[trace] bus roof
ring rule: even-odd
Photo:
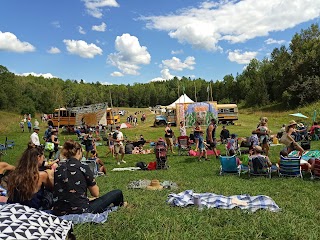
[[[220,108],[237,108],[237,104],[217,104],[217,107]]]
[[[58,111],[66,111],[68,109],[64,108],[58,108],[54,110],[55,112]]]

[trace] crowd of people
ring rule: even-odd
[[[93,173],[87,164],[80,160],[87,159],[93,159],[97,164],[99,172],[107,173],[103,161],[99,158],[96,143],[96,136],[102,133],[89,128],[87,133],[77,133],[80,141],[68,140],[61,145],[58,136],[58,129],[50,126],[46,129],[43,138],[39,138],[40,124],[33,124],[33,131],[30,135],[30,140],[25,150],[22,154],[16,166],[0,162],[0,180],[6,182],[7,197],[0,196],[0,202],[19,203],[42,210],[49,209],[56,215],[62,215],[74,213],[102,213],[110,206],[121,206],[125,204],[122,190],[114,190],[100,196],[100,191]],[[216,159],[220,154],[217,149],[217,133],[218,129],[217,120],[213,118],[205,129],[199,122],[195,122],[192,133],[188,139],[194,143],[194,148],[198,153],[198,160],[210,160],[207,152],[211,149]],[[253,129],[249,138],[245,140],[249,149],[249,158],[263,158],[267,166],[272,166],[269,156],[271,138],[274,138],[268,126],[268,118],[262,117],[257,126]],[[108,149],[107,154],[115,158],[116,164],[127,163],[124,159],[125,155],[143,151],[142,147],[146,141],[142,134],[136,142],[126,141],[119,125],[116,129],[107,135]],[[293,120],[281,128],[281,136],[277,135],[279,141],[287,146],[279,154],[285,158],[295,149],[301,157],[305,151],[298,142],[304,130],[296,128],[300,125]],[[237,135],[229,131],[226,126],[222,126],[220,134],[220,144],[225,144],[227,155],[236,156],[239,144]],[[169,122],[164,130],[165,146],[167,151],[174,153],[175,139],[175,133]],[[187,137],[187,132],[185,124],[182,120],[178,126],[180,137]],[[314,160],[301,162],[305,169],[312,170],[314,165]],[[313,135],[320,127],[316,121],[309,131]],[[238,165],[243,164],[237,156],[236,161]],[[45,157],[45,150],[49,152],[47,161]],[[26,122],[31,122],[31,119],[26,119]],[[5,190],[0,188],[0,193]],[[47,200],[51,197],[53,201]]]

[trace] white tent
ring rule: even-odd
[[[176,101],[166,107],[170,108],[174,108],[176,107],[176,103],[193,103],[195,102],[191,99],[185,94],[184,94],[180,96]]]

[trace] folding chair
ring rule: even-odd
[[[301,157],[288,157],[280,156],[280,162],[278,166],[278,173],[279,177],[284,176],[294,177],[298,177],[303,178],[303,177],[300,164]]]
[[[188,155],[188,153],[191,148],[190,142],[189,141],[189,137],[187,136],[179,136],[178,139],[178,154],[181,155],[182,155],[183,151]]]
[[[320,180],[320,161],[319,159],[315,159],[313,172],[312,179],[314,179],[319,178]]]
[[[0,144],[0,155],[3,156],[1,155],[6,155],[7,153],[6,152],[7,148],[5,144]]]
[[[276,166],[269,167],[266,158],[263,156],[257,156],[255,157],[249,157],[248,164],[248,173],[249,177],[252,176],[265,176],[271,178],[272,171],[273,172],[278,171]]]
[[[95,177],[96,177],[104,174],[100,172],[99,171],[99,167],[97,163],[96,164],[96,159],[94,158],[90,158],[86,160],[81,160],[81,163],[83,163],[87,165],[88,165],[94,176]]]
[[[224,173],[231,174],[238,174],[240,177],[241,173],[241,165],[238,165],[236,160],[236,156],[221,156],[221,155],[219,156],[220,162],[220,175],[223,175]]]
[[[16,143],[12,140],[8,140],[8,139],[6,136],[5,146],[8,148],[6,149],[10,148],[14,148],[15,144]]]

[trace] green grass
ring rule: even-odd
[[[245,175],[240,178],[236,176],[218,176],[220,163],[212,158],[210,162],[198,162],[195,157],[173,155],[169,154],[168,160],[170,166],[169,170],[156,171],[112,172],[112,168],[117,167],[114,160],[111,156],[105,157],[107,147],[103,146],[98,148],[100,156],[105,163],[108,171],[107,176],[97,178],[101,193],[116,189],[123,190],[125,198],[132,206],[126,209],[121,209],[110,214],[108,221],[104,224],[84,224],[75,226],[75,233],[78,239],[320,239],[320,207],[319,203],[320,195],[320,181],[310,181],[307,175],[304,180],[298,179],[273,177],[269,179],[263,177],[249,178]],[[266,211],[258,211],[254,213],[250,213],[236,209],[231,210],[207,209],[200,211],[194,207],[181,208],[169,206],[166,202],[170,190],[157,191],[137,190],[126,189],[127,184],[131,181],[141,179],[151,179],[156,178],[161,181],[168,180],[174,181],[180,186],[176,193],[192,188],[196,192],[211,192],[224,195],[246,194],[253,195],[268,195],[278,204],[282,211],[278,213],[273,213]],[[237,133],[239,137],[249,136],[251,131],[256,127],[259,117],[266,115],[269,119],[269,127],[275,134],[283,123],[288,123],[292,118],[288,114],[293,112],[257,112],[240,110],[240,118],[237,126],[228,126],[231,133]],[[17,145],[14,150],[8,150],[8,154],[2,157],[3,161],[15,163],[25,147],[29,137],[29,133],[21,133],[18,125],[19,117],[13,114],[1,113],[0,126],[7,126],[0,129],[2,141],[6,136],[16,141]],[[164,135],[164,128],[152,128],[153,116],[146,110],[142,110],[147,113],[147,120],[145,124],[140,124],[135,128],[122,130],[128,138],[133,140],[141,134],[149,141],[154,141],[159,137]],[[140,161],[149,162],[155,160],[154,153],[150,155],[126,155],[125,159],[128,163],[121,166],[133,166]],[[277,162],[281,147],[271,147],[270,156],[272,162]],[[320,141],[312,143],[312,149],[320,149]],[[301,109],[299,111],[310,116],[312,109]],[[75,137],[59,134],[60,141]],[[43,124],[40,133],[44,133],[45,128]],[[223,150],[224,148],[221,144],[218,149]],[[178,128],[173,128],[176,132],[178,136]],[[131,114],[136,110],[130,109]],[[218,131],[222,130],[220,125]]]

